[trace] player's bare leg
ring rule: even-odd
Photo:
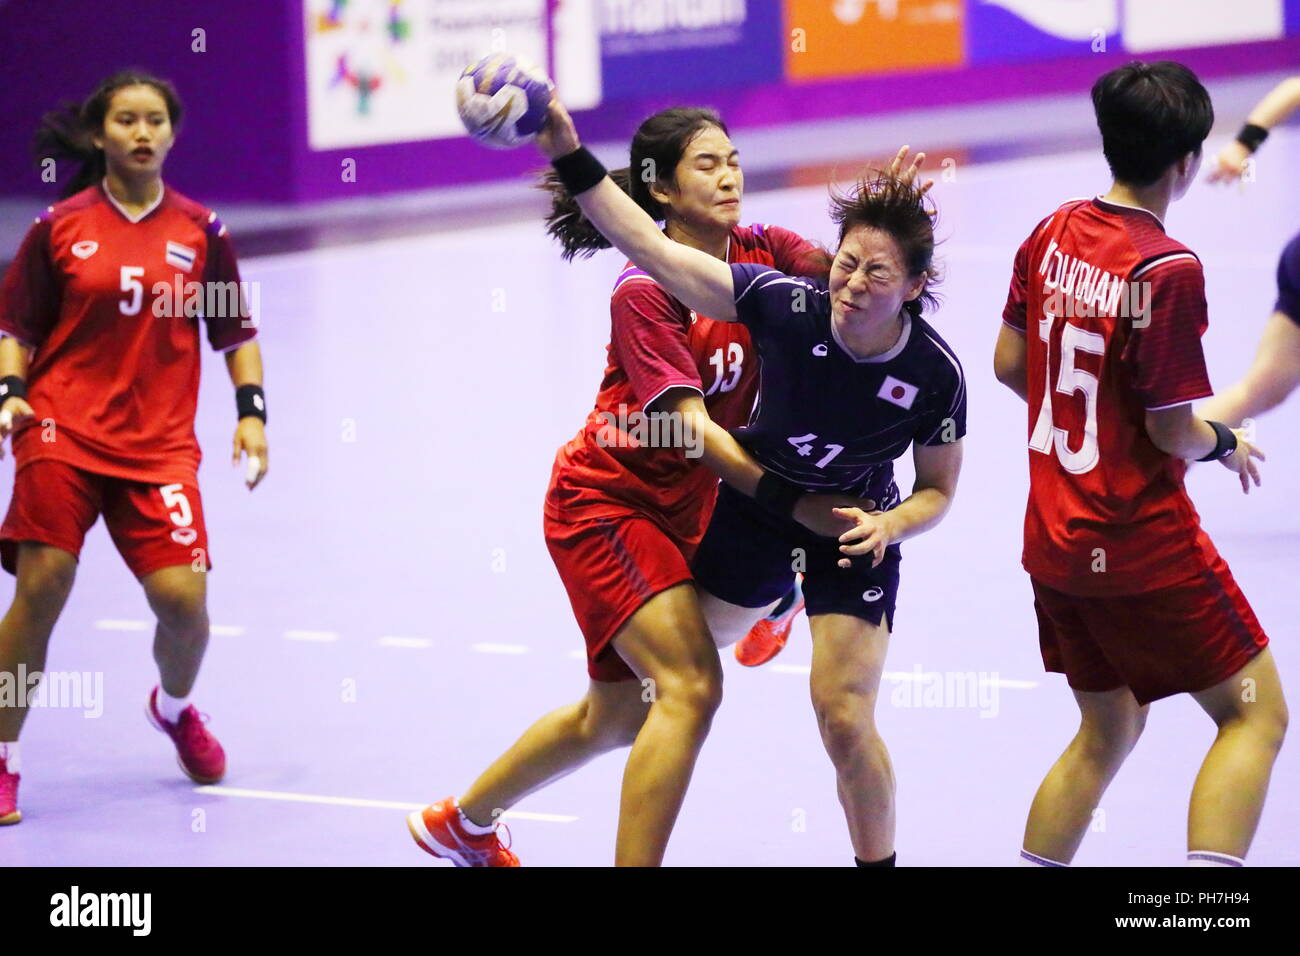
[[[0,673],[11,674],[16,682],[20,664],[30,674],[44,670],[50,635],[71,591],[78,562],[73,555],[60,549],[31,542],[22,542],[18,548],[16,586],[12,604],[0,623]],[[17,740],[27,713],[26,692],[31,685],[19,686],[16,707],[0,707],[0,741],[11,742]]]
[[[209,623],[206,607],[206,572],[193,570],[188,564],[160,569],[141,579],[148,602],[157,619],[153,653],[159,669],[161,689],[174,698],[189,697],[208,643]]]
[[[465,791],[458,801],[462,813],[472,822],[480,826],[489,826],[503,810],[509,809],[529,794],[567,775],[600,754],[633,744],[648,711],[648,703],[642,699],[643,687],[637,679],[613,683],[593,681],[583,699],[550,712],[538,720]]]
[[[693,584],[687,583],[664,590],[645,604],[613,640],[617,651],[645,684],[654,698],[645,721],[632,746],[623,780],[615,861],[620,866],[659,866],[699,754],[721,700],[723,675],[718,654],[701,612]]]
[[[1244,859],[1253,838],[1263,807],[1273,765],[1282,744],[1288,721],[1288,712],[1280,681],[1270,650],[1266,648],[1237,673],[1214,687],[1192,695],[1218,726],[1218,734],[1198,773],[1190,802],[1188,828],[1188,851],[1213,851]]]
[[[874,712],[890,634],[886,619],[877,627],[859,618],[842,614],[821,614],[808,618],[814,642],[810,681],[812,700],[824,746],[835,767],[840,801],[845,812],[854,853],[862,861],[884,860],[894,852],[895,828],[895,777],[886,745],[877,730]]]
[[[773,602],[767,606],[756,608],[748,608],[727,602],[697,587],[700,607],[715,645],[720,649],[733,645],[747,634],[754,624],[768,615],[778,602]]]
[[[1023,847],[1029,853],[1060,863],[1070,863],[1083,839],[1102,795],[1135,745],[1144,728],[1149,707],[1139,705],[1129,688],[1122,687],[1108,692],[1073,692],[1081,712],[1080,727],[1074,738],[1050,770],[1037,791],[1026,824]]]

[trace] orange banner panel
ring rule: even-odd
[[[931,68],[954,67],[964,65],[963,36],[964,0],[785,0],[785,62],[787,79],[798,80],[833,78]]]

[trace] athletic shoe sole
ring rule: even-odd
[[[470,866],[461,853],[459,847],[447,846],[433,836],[424,823],[422,811],[416,810],[407,815],[407,826],[412,837],[418,846],[426,852],[437,858],[451,860],[456,867],[466,867]]]

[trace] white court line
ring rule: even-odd
[[[98,629],[113,631],[146,631],[152,626],[149,621],[118,619],[100,619],[95,622],[94,626]]]
[[[518,655],[528,653],[528,647],[516,644],[477,643],[472,645],[472,649],[477,652],[493,654],[509,654]]]
[[[1037,681],[998,678],[994,679],[986,679],[978,680],[980,685],[988,685],[1012,689],[1033,689],[1040,685]],[[915,671],[893,672],[887,671],[882,673],[882,679],[898,682],[905,681],[928,680],[933,673],[941,675],[945,672],[935,671],[927,671],[919,674]],[[810,665],[773,664],[769,668],[772,672],[789,674],[808,675],[812,672]]]
[[[406,648],[427,648],[432,645],[432,640],[422,638],[395,636],[384,636],[379,638],[378,644],[382,646]]]
[[[399,810],[422,810],[426,804],[409,803],[393,801],[257,790],[229,787],[218,785],[206,785],[195,788],[196,792],[221,796],[239,797],[317,804]],[[507,811],[501,815],[501,819],[516,819],[543,822],[568,823],[577,821],[579,817],[572,815],[534,813],[522,811]]]
[[[284,632],[285,639],[291,640],[311,642],[332,642],[337,640],[339,636],[337,632],[325,631],[303,630],[289,630]]]
[[[242,636],[246,630],[243,626],[225,625],[210,625],[210,633],[219,636]]]

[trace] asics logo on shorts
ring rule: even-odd
[[[870,587],[862,595],[863,600],[867,602],[874,602],[880,599],[884,594],[883,590],[877,587]]]
[[[177,543],[183,545],[188,545],[194,542],[197,537],[197,532],[195,528],[178,528],[171,531],[171,538]]]

